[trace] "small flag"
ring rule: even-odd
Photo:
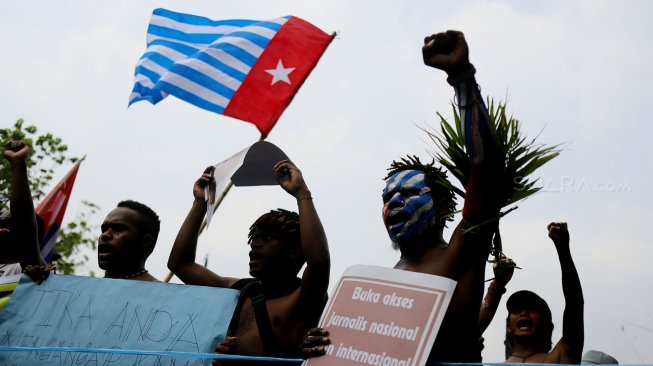
[[[289,16],[266,21],[246,20],[230,20],[214,21],[204,17],[178,13],[163,9],[155,9],[148,28],[146,51],[137,64],[135,71],[135,86],[129,98],[129,105],[143,99],[155,104],[170,94],[201,108],[252,123],[257,127],[264,137],[268,134],[303,82],[314,67],[333,38],[311,24],[297,17]]]
[[[44,222],[44,230],[45,234],[41,246],[41,255],[47,263],[51,262],[52,255],[67,206],[79,167],[84,158],[76,162],[72,168],[66,175],[44,199],[35,209],[36,213],[40,215]]]
[[[275,145],[266,141],[258,141],[227,159],[215,165],[215,169],[213,173],[216,185],[207,189],[205,193],[208,202],[206,219],[208,225],[219,203],[219,195],[230,187],[232,184],[236,186],[251,186],[274,185],[278,184],[274,170],[275,164],[283,160],[287,160],[288,156],[279,148]]]

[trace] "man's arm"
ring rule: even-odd
[[[483,334],[491,322],[496,313],[502,296],[506,291],[505,287],[511,279],[514,273],[515,263],[511,259],[504,256],[501,258],[500,262],[495,262],[493,266],[493,271],[495,276],[488,288],[480,310],[479,319],[479,337]]]
[[[498,181],[504,163],[500,161],[495,141],[493,128],[487,108],[482,97],[474,76],[476,71],[474,67],[469,61],[469,49],[462,32],[449,30],[425,38],[422,50],[425,64],[445,71],[448,76],[447,80],[455,89],[456,99],[462,124],[462,130],[471,164],[471,172],[465,188],[466,194],[463,212],[463,217],[468,221],[475,224],[483,223],[498,217],[500,206],[499,195],[494,182]]]
[[[311,193],[307,186],[299,169],[289,159],[276,163],[274,169],[279,185],[296,199],[299,211],[301,245],[307,265],[304,271],[301,283],[300,306],[303,312],[314,309],[319,314],[325,297],[329,282],[330,266],[330,258],[326,236],[312,200]]]
[[[193,189],[194,200],[191,208],[177,235],[168,262],[168,268],[186,284],[198,285],[229,288],[238,280],[237,278],[223,277],[216,274],[207,268],[195,262],[196,250],[200,227],[206,211],[207,205],[205,198],[205,187],[210,186],[214,180],[213,173],[214,167],[211,166],[206,168],[203,174],[195,183]]]
[[[492,235],[495,230],[500,208],[492,184],[500,173],[494,140],[491,130],[491,122],[474,77],[475,69],[469,61],[469,48],[462,33],[452,30],[426,37],[422,51],[425,65],[445,71],[448,76],[447,81],[454,87],[460,116],[463,121],[462,131],[466,142],[466,152],[469,156],[470,174],[465,183],[465,198],[463,212],[463,219],[454,230],[446,251],[448,265],[451,269],[451,278],[455,279],[458,283],[431,356],[431,360],[453,360],[480,361],[480,349],[478,344],[480,311],[483,294],[485,267],[491,245]]]
[[[551,353],[559,358],[560,363],[569,364],[578,364],[581,360],[584,341],[584,323],[583,319],[584,307],[584,300],[580,280],[570,252],[569,243],[569,234],[566,222],[552,222],[547,227],[549,236],[552,240],[556,248],[561,267],[562,281],[562,287],[565,300],[565,307],[563,318],[562,338]]]
[[[18,244],[20,244],[20,260],[21,266],[24,270],[28,265],[37,266],[45,266],[46,264],[40,253],[40,251],[34,207],[28,181],[26,160],[30,150],[28,145],[22,141],[10,141],[5,144],[3,153],[5,158],[10,162],[12,172],[10,196],[10,209],[14,226],[13,230]]]

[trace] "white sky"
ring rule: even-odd
[[[303,170],[329,238],[332,257],[332,283],[353,263],[393,266],[399,256],[391,247],[380,217],[382,180],[389,162],[409,153],[428,158],[429,146],[418,126],[436,126],[436,110],[450,117],[453,94],[442,72],[422,66],[420,49],[424,35],[448,29],[464,30],[483,92],[509,101],[509,110],[522,121],[525,133],[548,144],[567,142],[564,153],[538,172],[547,191],[519,204],[520,208],[501,220],[505,251],[522,267],[508,287],[509,293],[526,287],[547,299],[556,323],[555,340],[559,339],[563,307],[559,265],[545,228],[552,219],[569,221],[574,256],[585,292],[585,349],[598,349],[613,355],[622,363],[653,363],[653,296],[651,292],[653,247],[649,232],[652,215],[651,195],[646,193],[652,176],[653,153],[647,148],[652,131],[646,109],[653,80],[653,28],[650,21],[653,2],[643,1],[388,1],[265,1],[261,0],[181,1],[28,1],[0,2],[2,59],[0,66],[0,119],[4,127],[21,118],[63,138],[75,156],[88,155],[78,175],[68,217],[74,216],[79,201],[86,199],[101,205],[101,211],[94,219],[98,224],[121,199],[134,199],[150,205],[162,218],[162,233],[147,268],[160,279],[167,273],[166,262],[174,237],[192,202],[191,186],[207,165],[215,164],[259,139],[254,126],[210,113],[170,97],[155,107],[143,101],[127,109],[134,65],[145,49],[145,35],[151,11],[157,7],[219,19],[241,18],[268,19],[289,14],[302,17],[326,31],[340,33],[268,138],[284,150]],[[198,247],[198,261],[208,252],[211,270],[230,276],[247,276],[246,230],[254,219],[271,208],[296,208],[293,198],[277,187],[233,188]],[[502,361],[505,308],[503,302],[486,337],[485,361]]]

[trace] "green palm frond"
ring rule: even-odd
[[[495,104],[493,100],[488,99],[488,110],[495,132],[495,142],[501,154],[505,163],[503,191],[497,193],[503,196],[503,207],[513,204],[532,195],[542,188],[536,185],[538,178],[532,178],[532,174],[539,168],[560,154],[561,145],[547,146],[536,142],[536,138],[528,140],[522,133],[520,129],[520,122],[515,118],[506,116],[506,103]],[[449,170],[451,174],[459,180],[463,187],[467,184],[471,170],[471,162],[465,149],[465,142],[462,132],[461,121],[455,106],[453,106],[454,122],[450,123],[439,112],[440,124],[440,132],[433,130],[424,130],[436,146],[435,157],[438,162]],[[464,198],[464,191],[449,183],[449,187],[460,196]]]
[[[502,196],[502,208],[511,205],[538,192],[542,188],[536,185],[538,178],[533,178],[532,174],[540,167],[559,155],[561,145],[547,146],[536,142],[536,138],[529,140],[521,133],[519,121],[512,117],[508,117],[506,113],[506,104],[499,103],[495,105],[494,101],[488,98],[488,110],[495,134],[495,143],[503,157],[504,165],[504,174],[496,179],[501,179],[502,183],[497,185],[502,188],[496,193]],[[440,124],[440,131],[423,129],[434,143],[436,147],[434,154],[435,159],[460,181],[463,187],[467,185],[471,172],[471,161],[466,151],[465,142],[462,132],[462,123],[455,105],[453,105],[454,122],[450,123],[439,112]],[[504,256],[499,228],[497,220],[492,252],[497,262]],[[465,192],[448,181],[439,182],[448,187],[461,197],[465,198]],[[516,206],[500,214],[500,217],[515,209]]]

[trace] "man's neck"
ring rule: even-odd
[[[435,239],[433,236],[427,237],[423,237],[419,240],[399,246],[401,257],[400,261],[406,262],[410,262],[418,260],[424,256],[427,253],[431,251],[446,247],[448,244],[443,238],[441,232]]]
[[[127,279],[139,277],[147,274],[147,270],[142,266],[132,266],[134,267],[123,268],[107,269],[104,278],[121,279]]]

